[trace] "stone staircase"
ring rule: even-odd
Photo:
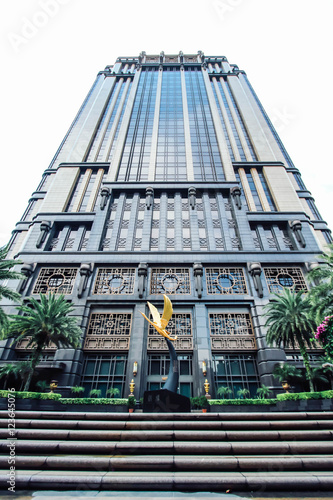
[[[223,492],[227,490],[240,491],[333,491],[333,412],[265,413],[180,413],[176,414],[48,412],[16,411],[16,429],[14,435],[9,435],[7,411],[0,411],[1,452],[0,463],[0,487],[7,490],[9,477],[9,452],[15,448],[16,490],[66,490],[209,491]]]

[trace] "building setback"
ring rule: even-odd
[[[175,343],[180,365],[180,393],[189,396],[204,394],[204,380],[209,379],[212,397],[219,386],[230,386],[235,397],[238,390],[246,387],[254,396],[260,384],[273,385],[272,370],[278,361],[299,359],[297,352],[266,347],[263,311],[271,294],[287,288],[295,291],[308,289],[307,274],[317,256],[331,240],[330,232],[322,218],[244,72],[223,57],[209,57],[200,52],[190,55],[147,55],[143,52],[137,57],[119,57],[114,65],[100,72],[14,231],[10,244],[10,257],[17,256],[22,262],[26,279],[14,284],[24,297],[47,293],[63,294],[75,307],[75,313],[84,332],[81,349],[55,349],[49,346],[40,365],[39,378],[57,378],[61,393],[68,396],[70,387],[80,384],[86,388],[85,396],[92,389],[101,389],[104,396],[109,388],[119,388],[121,396],[127,397],[131,378],[135,381],[135,397],[142,397],[145,390],[159,389],[168,370],[168,352],[166,343],[145,321],[139,311],[147,313],[147,299],[162,310],[164,293],[171,298],[175,311],[167,330],[179,337]],[[12,347],[9,342],[2,342],[1,362],[24,359],[29,355],[24,342]],[[15,312],[12,305],[4,304],[6,312]]]

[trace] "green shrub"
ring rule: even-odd
[[[1,390],[0,393],[0,397],[4,397],[7,398],[9,393],[15,396],[15,398],[20,399],[27,399],[54,400],[58,400],[61,398],[61,394],[57,393],[48,393],[28,392],[20,391],[10,392],[6,390]]]
[[[277,394],[277,400],[282,401],[296,401],[300,400],[319,399],[329,399],[333,398],[333,390],[326,390],[328,391],[314,392],[290,393]]]
[[[57,401],[61,399],[61,394],[57,393],[42,393],[40,397],[41,400],[53,400]]]
[[[198,409],[207,408],[209,405],[207,398],[205,396],[202,396],[198,397],[194,397],[190,398],[191,406],[192,409]]]
[[[80,405],[84,404],[97,405],[95,404],[102,405],[127,405],[127,399],[118,399],[112,398],[114,399],[106,398],[62,398],[59,400],[61,404],[76,404]]]
[[[261,405],[276,404],[277,400],[275,399],[227,399],[229,400],[223,399],[218,399],[212,400],[213,399],[209,400],[209,405]]]
[[[129,396],[127,400],[127,404],[128,408],[135,408],[136,404],[136,398],[133,396]]]

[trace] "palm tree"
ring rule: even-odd
[[[73,311],[73,306],[61,295],[57,297],[53,294],[47,295],[40,294],[40,301],[31,297],[27,299],[27,303],[16,308],[23,314],[12,316],[12,320],[9,325],[7,336],[14,339],[13,342],[20,341],[24,338],[28,340],[27,348],[31,347],[30,371],[25,384],[24,391],[29,388],[34,370],[39,362],[43,353],[43,349],[51,343],[55,344],[57,348],[66,347],[71,347],[75,348],[79,346],[82,333],[81,329],[77,325],[77,318],[69,316],[69,313]]]
[[[0,368],[0,379],[4,377],[5,379],[4,384],[4,388],[5,388],[9,378],[12,374],[16,380],[19,376],[20,377],[22,381],[29,370],[30,372],[30,363],[26,361],[20,361],[22,362],[8,363],[7,363]]]
[[[269,396],[271,391],[269,387],[263,384],[262,385],[261,387],[257,389],[257,395],[259,399],[265,399]]]
[[[217,393],[220,397],[221,395],[223,399],[228,398],[228,395],[229,397],[231,393],[232,395],[232,390],[228,387],[224,386],[220,386],[217,391]]]
[[[267,320],[264,326],[268,327],[266,338],[267,343],[271,346],[275,345],[284,347],[291,346],[295,349],[296,343],[298,344],[305,368],[311,391],[314,391],[309,358],[307,351],[306,346],[311,347],[314,336],[313,332],[316,324],[310,315],[311,309],[311,304],[308,298],[305,298],[302,291],[296,293],[292,292],[288,289],[285,289],[282,295],[275,294],[269,303],[264,307]]]
[[[237,395],[239,399],[246,399],[249,395],[250,397],[250,391],[248,389],[244,388],[242,389],[240,389],[237,391]]]
[[[110,398],[114,398],[116,396],[120,394],[120,390],[117,388],[109,388],[106,393],[108,395],[110,395]]]
[[[21,263],[21,261],[9,260],[5,260],[8,252],[8,247],[1,247],[0,250],[0,299],[5,298],[12,301],[19,301],[21,297],[20,294],[8,288],[3,282],[13,279],[19,279],[23,277],[23,275],[17,272],[10,270],[13,266]],[[0,306],[0,338],[4,338],[5,332],[8,327],[8,319],[2,308]]]
[[[312,305],[312,314],[318,325],[322,321],[325,316],[333,315],[333,244],[328,245],[329,251],[319,256],[324,262],[309,272],[309,278],[312,279],[315,285],[308,294]]]
[[[80,397],[80,394],[84,392],[85,388],[81,386],[75,386],[71,387],[71,392],[77,396],[75,397]]]

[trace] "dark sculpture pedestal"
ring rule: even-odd
[[[191,412],[191,406],[190,399],[186,397],[171,391],[167,389],[160,389],[162,390],[150,391],[145,391],[144,394],[143,408],[143,412],[152,413],[160,413]]]

